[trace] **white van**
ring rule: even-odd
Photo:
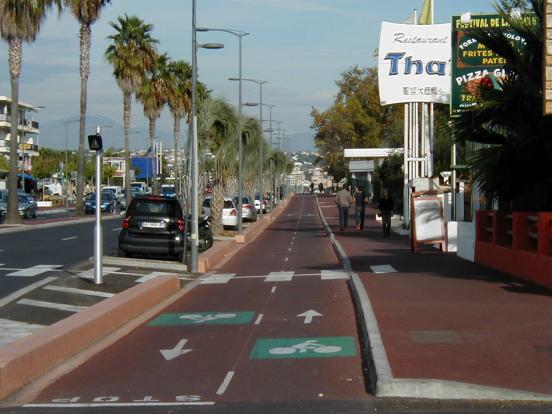
[[[122,191],[122,187],[118,186],[104,186],[103,188],[102,186],[102,191],[112,191],[114,194],[117,201],[120,201],[123,197]]]

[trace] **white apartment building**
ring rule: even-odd
[[[17,123],[18,136],[17,139],[18,145],[19,163],[18,170],[23,171],[28,174],[32,174],[32,156],[39,156],[38,147],[39,123],[35,119],[39,109],[38,107],[20,101],[18,106]],[[11,126],[13,118],[11,112],[11,98],[4,96],[0,96],[0,155],[9,159],[10,146],[12,140],[10,134]],[[0,176],[0,188],[5,188],[6,173]]]

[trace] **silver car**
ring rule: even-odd
[[[25,218],[37,218],[37,204],[35,198],[31,195],[24,193],[18,193],[18,211],[21,216]]]

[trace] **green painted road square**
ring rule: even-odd
[[[250,359],[273,359],[296,358],[321,358],[356,356],[356,341],[354,337],[346,336],[342,337],[326,337],[304,338],[262,338],[257,340],[253,349],[250,355]]]
[[[164,326],[187,325],[227,325],[250,324],[255,314],[255,311],[250,311],[222,312],[206,312],[184,313],[168,313],[162,314],[148,324],[148,326]]]

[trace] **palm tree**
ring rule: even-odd
[[[10,148],[10,164],[8,180],[8,207],[5,222],[11,224],[21,223],[18,211],[17,184],[17,174],[18,156],[17,152],[19,115],[18,107],[19,101],[19,80],[22,63],[22,41],[33,42],[37,35],[48,10],[54,4],[60,4],[53,0],[0,0],[0,36],[8,42],[8,59],[10,72],[11,94],[11,113]]]
[[[242,132],[244,136],[243,146],[244,152],[243,162],[244,182],[244,193],[252,197],[254,201],[255,189],[259,182],[259,164],[260,160],[259,155],[259,146],[263,144],[263,153],[268,153],[268,145],[262,135],[260,124],[256,118],[246,117],[242,122]],[[263,172],[265,169],[263,165]]]
[[[169,62],[168,69],[170,76],[170,81],[168,93],[168,103],[171,114],[173,118],[174,163],[175,187],[176,192],[180,197],[180,174],[181,170],[178,157],[180,134],[180,125],[181,119],[188,115],[188,122],[192,108],[192,69],[189,63],[182,60]]]
[[[147,74],[141,86],[138,90],[136,94],[137,99],[141,101],[144,107],[144,114],[149,120],[150,148],[153,148],[155,135],[156,121],[160,116],[164,106],[167,102],[167,97],[169,94],[169,88],[171,81],[168,69],[169,56],[166,53],[156,56],[154,64],[150,71]],[[159,191],[156,172],[157,162],[153,174],[153,193],[157,195]]]
[[[124,17],[118,17],[117,22],[109,22],[116,33],[107,37],[111,42],[105,53],[105,58],[113,67],[113,73],[119,86],[123,93],[123,110],[125,169],[125,189],[127,205],[131,202],[130,179],[129,132],[132,94],[137,92],[142,84],[147,71],[152,69],[156,55],[155,44],[159,42],[151,37],[152,25],[145,23],[136,16],[125,15]]]
[[[89,74],[90,60],[89,54],[91,45],[91,26],[99,19],[102,8],[111,2],[111,0],[64,0],[65,4],[80,24],[80,68],[81,84],[80,107],[80,124],[78,154],[77,179],[77,194],[75,216],[84,216],[84,207],[83,203],[84,187],[85,128],[87,105],[87,86]]]
[[[527,19],[508,13],[498,6],[498,12],[510,25],[512,30],[526,41],[522,47],[513,43],[504,31],[494,28],[468,30],[470,35],[506,60],[506,78],[498,81],[495,88],[487,81],[483,81],[479,89],[482,102],[471,110],[454,119],[453,124],[457,139],[462,142],[470,141],[484,145],[473,153],[470,161],[473,178],[488,198],[498,200],[500,210],[552,210],[552,174],[549,167],[552,163],[552,146],[550,138],[552,127],[552,117],[542,115],[542,58],[543,42],[542,38],[543,0],[532,0],[531,4],[535,13],[537,24],[533,24]]]
[[[206,149],[214,155],[215,160],[212,201],[211,218],[214,233],[219,235],[222,231],[222,211],[224,204],[224,197],[232,180],[236,177],[238,162],[236,135],[238,124],[238,115],[233,107],[224,101],[207,98],[200,108],[198,119],[198,127],[200,147]]]

